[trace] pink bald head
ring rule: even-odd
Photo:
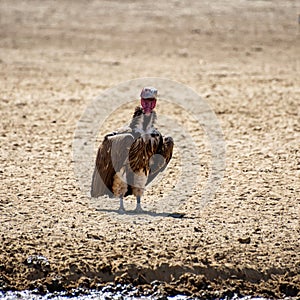
[[[152,87],[144,87],[141,92],[141,105],[143,109],[143,111],[146,115],[150,115],[154,108],[155,108],[157,99],[158,92],[156,88]]]

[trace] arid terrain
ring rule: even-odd
[[[170,294],[183,293],[215,298],[235,293],[272,298],[300,297],[300,84],[300,46],[299,1],[171,1],[167,3],[150,1],[34,1],[0,0],[0,161],[0,289],[35,289],[54,291],[76,287],[96,288],[108,282],[130,283],[147,286],[155,280],[161,281],[161,288]],[[199,205],[204,185],[211,171],[210,150],[206,131],[191,120],[188,111],[198,110],[187,100],[183,109],[170,103],[158,101],[157,113],[177,120],[178,128],[173,128],[175,145],[174,156],[164,176],[146,191],[143,204],[158,202],[170,192],[169,200],[181,202],[176,211],[186,214],[183,219],[158,215],[134,216],[130,214],[120,215],[96,207],[109,199],[91,200],[82,189],[77,174],[73,143],[78,123],[89,104],[104,91],[126,81],[143,77],[159,77],[176,81],[191,88],[203,98],[215,113],[221,127],[226,145],[226,167],[221,185],[214,197],[204,205]],[[136,102],[124,108],[120,107],[108,118],[97,138],[101,140],[102,134],[118,128],[130,119]],[[172,192],[189,164],[197,166],[199,182],[192,186],[187,183],[177,194]],[[186,132],[196,144],[197,151],[191,157],[178,149],[190,149]],[[100,102],[104,109],[117,104],[118,98]],[[48,260],[34,262],[32,255],[41,255]],[[160,88],[160,93],[168,100],[167,92]]]

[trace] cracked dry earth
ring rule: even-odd
[[[162,3],[115,1],[4,1],[0,1],[0,74],[1,94],[0,103],[1,179],[0,202],[0,289],[20,289],[38,288],[52,290],[69,289],[79,286],[93,288],[110,281],[147,286],[154,280],[160,280],[168,292],[212,296],[219,291],[278,298],[300,296],[300,210],[300,91],[299,84],[300,54],[298,15],[300,9],[298,1],[282,1],[276,4],[268,1],[204,1],[197,3],[190,1]],[[198,204],[211,168],[210,150],[205,131],[190,120],[188,114],[171,105],[158,104],[157,112],[173,114],[195,139],[200,170],[196,186],[186,185],[177,211],[186,215],[181,219],[163,217],[119,215],[97,210],[97,202],[93,203],[81,190],[75,172],[72,145],[77,124],[88,104],[103,91],[124,81],[141,77],[162,77],[177,81],[194,89],[214,110],[222,128],[226,146],[226,167],[222,184],[214,198],[203,207]],[[175,154],[165,175],[147,190],[143,201],[157,201],[174,188],[183,166],[178,163],[185,152],[178,151],[180,145],[190,146],[179,128],[175,133]],[[104,132],[115,130],[130,119],[134,105],[117,110],[100,129]],[[30,255],[42,255],[48,259],[49,265],[29,265],[27,260]]]

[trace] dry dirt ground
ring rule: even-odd
[[[171,1],[167,3],[147,1],[17,1],[0,0],[0,139],[1,143],[0,168],[1,187],[0,196],[0,288],[22,289],[35,288],[54,290],[79,286],[93,288],[108,281],[125,282],[147,285],[156,279],[164,282],[164,288],[171,293],[181,292],[213,297],[232,292],[276,298],[300,297],[300,229],[299,225],[300,193],[300,90],[299,85],[300,63],[300,27],[298,20],[300,5],[299,1]],[[226,168],[222,184],[214,198],[204,207],[198,206],[204,184],[192,188],[185,186],[186,196],[178,210],[186,214],[184,218],[121,216],[96,210],[90,199],[82,192],[74,171],[73,141],[77,123],[88,104],[104,90],[131,79],[148,76],[169,78],[191,87],[212,107],[221,125],[226,143]],[[164,192],[176,187],[176,176],[182,171],[176,154],[167,172],[168,176],[148,189],[144,199],[162,196]],[[201,128],[190,126],[190,134],[197,139],[200,161],[200,177],[206,178],[210,171],[210,154],[205,145],[206,136]],[[119,109],[106,128],[113,131],[131,117],[131,111]],[[163,107],[157,107],[181,117],[182,124],[187,124],[189,116],[171,105]],[[29,264],[27,258],[36,254],[46,256],[50,265]],[[175,140],[175,150],[186,142],[185,137],[179,130]]]

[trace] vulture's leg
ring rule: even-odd
[[[141,196],[136,196],[137,204],[136,205],[135,212],[143,212],[143,210],[141,206],[141,202],[140,199],[141,201]]]
[[[135,210],[134,210],[136,213],[143,212],[143,210],[141,206],[141,198],[143,194],[145,189],[145,185],[147,180],[147,176],[145,176],[145,174],[144,170],[140,170],[134,174],[134,182],[135,186],[133,187],[132,188],[132,193],[136,198],[137,201]]]
[[[123,200],[123,195],[120,195],[120,205],[118,211],[121,213],[125,212],[125,210]]]
[[[113,181],[112,190],[114,194],[115,197],[119,197],[120,201],[120,205],[118,210],[120,213],[124,213],[125,211],[123,200],[123,196],[124,196],[127,190],[127,183],[122,180],[122,176],[121,172],[117,172],[114,176]]]

